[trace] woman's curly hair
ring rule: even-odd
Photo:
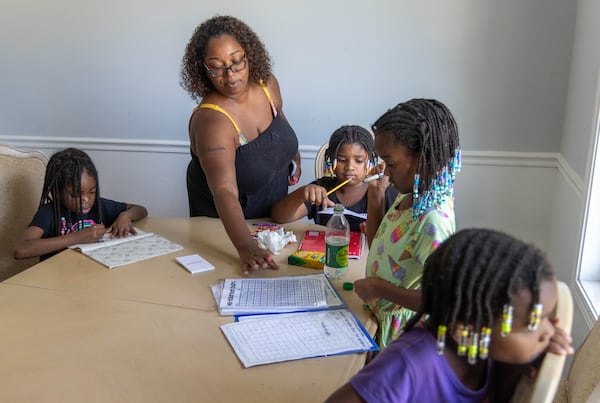
[[[215,90],[204,64],[204,59],[206,55],[206,47],[210,39],[223,35],[228,35],[234,38],[242,47],[248,60],[249,80],[258,83],[262,80],[266,84],[271,75],[271,69],[272,65],[270,57],[264,45],[258,36],[247,24],[232,16],[215,16],[197,27],[188,43],[183,57],[180,76],[180,84],[191,96],[195,100],[199,102],[205,95]]]

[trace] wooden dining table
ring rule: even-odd
[[[244,368],[221,331],[220,326],[234,321],[233,317],[219,315],[210,287],[225,278],[243,277],[237,253],[227,236],[220,220],[205,217],[187,218],[159,218],[149,217],[134,224],[142,230],[160,235],[183,246],[183,250],[115,268],[109,269],[76,250],[68,249],[0,283],[0,401],[9,402],[320,402],[343,384],[365,364],[365,353],[313,358]],[[341,297],[372,336],[377,324],[352,290],[343,290],[342,284],[364,277],[367,249],[361,259],[351,260],[346,278],[332,281]],[[317,273],[321,270],[289,265],[286,258],[297,248],[298,243],[291,243],[274,256],[280,270],[261,269],[249,276],[268,277]],[[213,270],[192,275],[175,261],[176,256],[199,254],[215,266]],[[283,225],[300,239],[306,230],[325,228],[305,221]],[[259,220],[250,220],[248,225],[250,231]]]

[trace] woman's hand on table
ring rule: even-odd
[[[271,269],[276,270],[280,268],[268,251],[260,248],[253,238],[253,243],[239,250],[240,259],[242,263],[242,271],[245,275],[260,269]]]

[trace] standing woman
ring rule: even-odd
[[[181,68],[181,85],[200,104],[193,110],[189,123],[189,132],[192,158],[187,168],[187,185],[190,216],[220,217],[228,235],[238,252],[244,273],[261,268],[278,268],[268,251],[261,249],[250,234],[245,219],[268,217],[273,204],[288,194],[288,186],[297,182],[300,176],[300,160],[296,135],[283,113],[279,85],[271,70],[271,60],[266,48],[255,33],[243,22],[231,16],[216,16],[197,26],[186,48]],[[292,170],[292,160],[297,168]]]

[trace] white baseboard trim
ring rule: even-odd
[[[470,165],[506,166],[517,167],[557,167],[557,153],[543,153],[521,152],[480,151],[462,151],[463,164]]]
[[[50,149],[60,149],[68,147],[74,147],[88,150],[111,151],[136,152],[175,153],[189,154],[189,141],[132,139],[97,138],[79,137],[26,136],[14,135],[0,135],[0,142],[7,143],[20,148],[33,149],[39,148]],[[558,167],[561,156],[556,153],[537,153],[515,152],[483,151],[463,151],[463,163],[470,165],[543,167]],[[304,160],[314,158],[321,145],[300,145],[299,149]],[[563,158],[561,165],[568,167],[564,170],[570,174],[568,165]]]
[[[189,141],[165,140],[128,139],[73,137],[23,136],[15,135],[0,135],[0,142],[9,144],[24,149],[49,149],[56,150],[68,147],[74,147],[86,150],[103,151],[144,152],[178,154],[189,154]],[[494,151],[463,151],[463,165],[470,165],[523,167],[556,168],[578,197],[583,199],[584,187],[583,180],[571,167],[561,154],[557,153],[506,152]],[[313,160],[321,145],[300,145],[299,149],[303,160]]]
[[[63,149],[69,147],[73,147],[86,150],[99,151],[144,152],[164,153],[189,154],[189,141],[165,140],[125,139],[113,139],[78,137],[57,137],[35,136],[0,135],[0,143],[7,143],[23,149]],[[302,145],[299,148],[303,159],[314,159],[320,146]]]
[[[34,136],[16,136],[0,135],[0,142],[8,143],[20,148],[33,149],[43,148],[44,149],[63,149],[69,147],[79,148],[85,150],[137,152],[173,153],[180,154],[189,154],[189,141],[163,140],[127,139],[110,139],[78,137],[56,137]]]

